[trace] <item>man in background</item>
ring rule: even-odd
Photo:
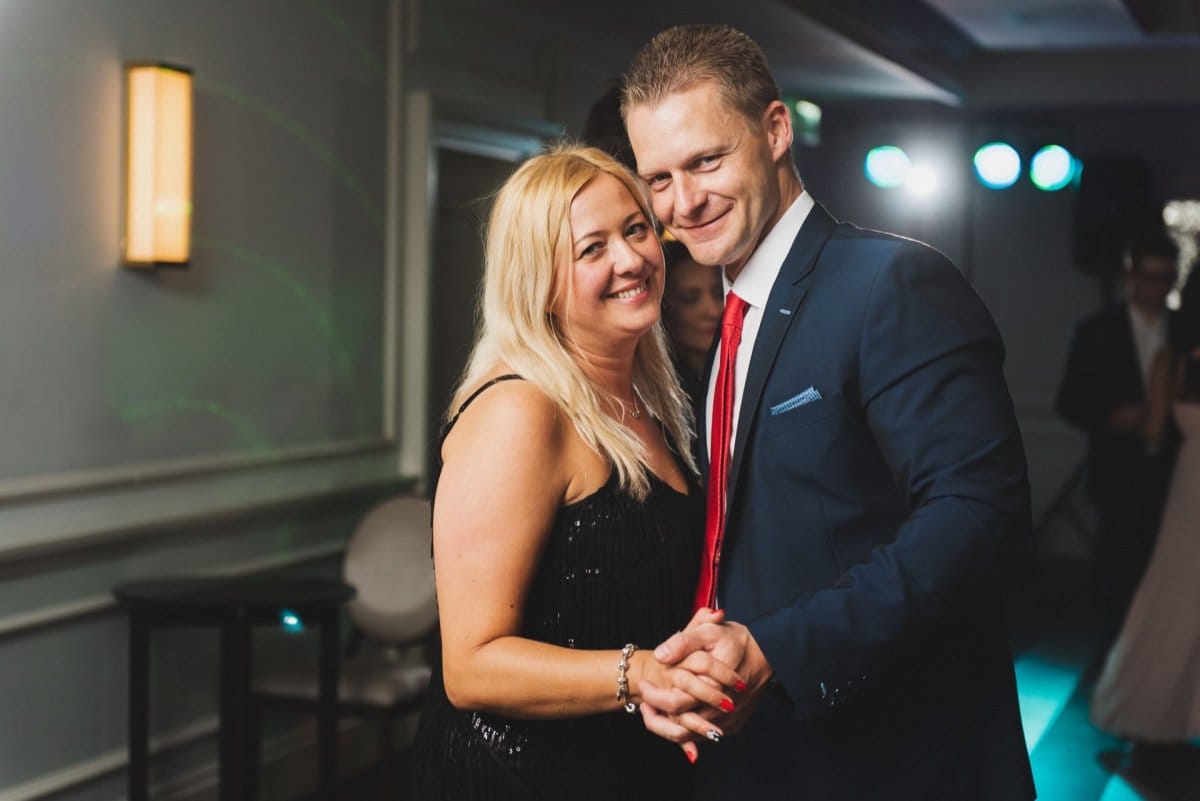
[[[1147,383],[1154,357],[1166,342],[1170,315],[1165,301],[1177,278],[1177,248],[1164,231],[1156,230],[1135,237],[1126,264],[1127,301],[1111,306],[1082,320],[1076,327],[1057,401],[1057,410],[1063,419],[1086,432],[1089,438],[1087,494],[1099,516],[1095,545],[1096,588],[1103,608],[1115,618],[1122,615],[1151,556],[1177,441],[1173,428],[1162,445],[1148,446],[1142,431],[1147,413]]]

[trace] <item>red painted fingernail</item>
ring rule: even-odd
[[[733,703],[728,699],[722,699],[720,702],[720,708],[726,712],[733,712],[735,707]]]
[[[694,765],[697,758],[697,754],[690,750],[684,750],[685,755],[690,763]]]
[[[737,692],[744,692],[747,690],[747,686],[744,681],[738,680],[734,687]]]

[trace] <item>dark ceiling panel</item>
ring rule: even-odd
[[[962,88],[956,77],[963,63],[980,50],[973,40],[935,9],[918,0],[785,0],[786,4],[854,41],[957,95],[961,95]]]
[[[1200,0],[1123,0],[1124,5],[1143,31],[1149,35],[1174,34],[1188,34],[1200,32]]]

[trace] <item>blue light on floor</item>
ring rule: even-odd
[[[1034,645],[1024,650],[1014,664],[1022,719],[1028,750],[1031,754],[1049,728],[1053,725],[1076,691],[1089,664],[1093,662],[1103,642],[1102,628],[1090,621],[1069,620],[1048,625]]]
[[[1113,776],[1106,786],[1103,793],[1098,801],[1143,801],[1144,797],[1130,786],[1121,776]]]
[[[1079,684],[1081,671],[1080,666],[1059,664],[1030,654],[1017,660],[1014,666],[1018,688],[1020,709],[1028,752],[1032,753],[1043,736],[1057,718]]]

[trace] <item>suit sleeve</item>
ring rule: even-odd
[[[859,348],[860,404],[879,453],[887,467],[897,488],[906,494],[908,512],[891,539],[874,548],[868,560],[847,570],[833,587],[819,591],[747,624],[783,686],[791,692],[799,716],[821,708],[803,688],[869,683],[870,678],[935,627],[978,607],[981,594],[993,594],[1000,581],[1029,553],[1031,534],[1029,491],[1025,455],[1002,370],[1003,348],[991,317],[967,281],[939,252],[908,244],[876,277],[867,298]]]

